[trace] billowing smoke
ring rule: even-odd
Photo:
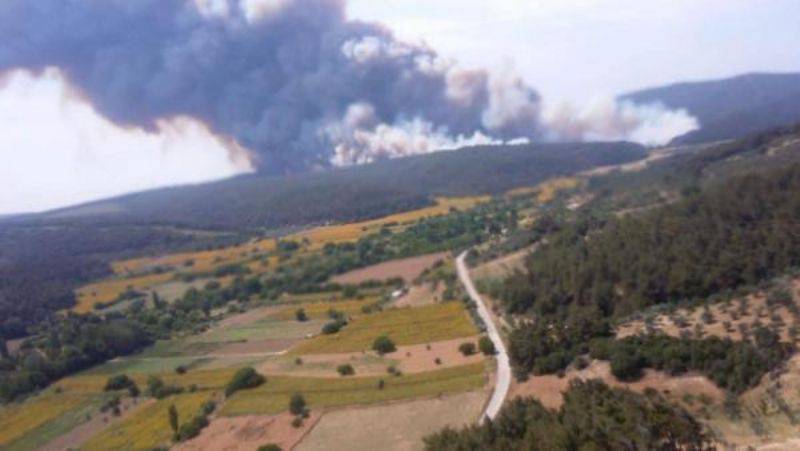
[[[628,140],[648,145],[663,145],[676,136],[682,135],[698,128],[699,122],[685,110],[670,110],[658,104],[640,105],[627,102],[619,102],[609,97],[598,97],[591,100],[581,109],[577,109],[567,104],[546,108],[543,117],[549,139],[557,141],[605,141]]]
[[[466,145],[525,140],[602,139],[642,138],[655,144],[666,140],[660,112],[613,105],[609,111],[551,114],[543,120],[540,96],[520,79],[505,71],[500,75],[483,70],[466,70],[424,45],[401,42],[382,25],[347,20],[344,0],[4,0],[0,5],[0,72],[20,68],[38,72],[53,67],[103,115],[119,125],[155,130],[164,119],[187,116],[204,122],[214,134],[231,139],[250,151],[253,164],[262,171],[282,172],[371,161],[377,158],[427,152]]]

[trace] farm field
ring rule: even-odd
[[[357,449],[368,449],[392,451],[412,451],[421,450],[423,437],[445,427],[460,427],[474,422],[479,418],[488,395],[485,390],[480,390],[428,399],[370,407],[350,408],[325,413],[314,429],[295,449],[299,451],[314,451],[323,449],[333,451],[347,451]]]
[[[291,306],[283,308],[271,316],[271,318],[284,321],[296,320],[296,311],[301,307],[309,319],[327,319],[329,311],[334,310],[340,312],[348,316],[353,316],[362,314],[362,308],[374,304],[378,301],[378,297],[367,297],[360,300],[356,299],[352,300],[330,301],[323,302],[305,303],[301,306]]]
[[[475,336],[478,332],[465,308],[459,301],[412,308],[396,308],[355,318],[337,334],[316,336],[300,344],[290,351],[294,354],[309,354],[336,353],[369,350],[374,340],[381,335],[387,335],[398,345],[404,345],[435,342],[454,338]]]
[[[236,246],[232,246],[214,250],[169,254],[160,256],[131,259],[114,262],[112,266],[113,271],[118,274],[138,273],[152,269],[156,267],[189,268],[196,272],[206,272],[221,264],[239,261],[253,255],[274,250],[276,246],[275,238],[268,238]]]
[[[486,382],[486,367],[484,362],[425,373],[396,376],[388,375],[384,376],[343,378],[318,378],[279,376],[269,377],[267,382],[258,388],[238,393],[226,401],[220,414],[227,416],[279,413],[287,408],[291,395],[301,392],[312,409],[371,404],[382,402],[423,397],[474,390],[484,386]],[[379,388],[379,380],[384,380],[384,388]]]
[[[451,209],[464,210],[472,208],[479,204],[489,200],[488,196],[449,198],[442,197],[436,199],[436,205],[416,210],[391,215],[378,219],[346,224],[319,227],[288,236],[287,239],[298,241],[307,241],[309,250],[319,250],[327,243],[340,243],[356,241],[365,234],[375,232],[384,226],[396,226],[411,223],[424,218],[443,215],[449,213]]]
[[[78,313],[87,313],[94,309],[95,304],[107,304],[116,300],[119,295],[125,292],[129,289],[137,290],[142,290],[147,289],[155,285],[161,284],[171,280],[174,276],[168,273],[152,274],[126,279],[111,279],[86,285],[78,289],[76,293],[76,304],[72,309]]]
[[[167,411],[172,404],[177,408],[179,420],[186,421],[196,414],[202,404],[213,397],[213,393],[205,390],[190,394],[176,395],[153,403],[140,409],[122,421],[111,426],[85,443],[82,449],[87,451],[98,450],[146,450],[168,443],[172,434],[169,423]]]
[[[381,281],[393,278],[401,278],[407,283],[411,282],[422,274],[424,270],[431,267],[437,262],[444,261],[449,257],[449,253],[445,252],[431,254],[394,260],[358,269],[342,274],[336,276],[331,279],[333,282],[343,284],[357,284],[372,280],[377,280]]]
[[[58,394],[46,392],[23,404],[10,405],[0,408],[0,448],[5,449],[29,433],[36,431],[41,436],[44,431],[36,430],[72,411],[80,410],[84,406],[88,405],[91,401],[90,397],[78,393]],[[18,449],[24,448],[21,444],[17,444]]]

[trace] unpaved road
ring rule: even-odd
[[[511,372],[507,350],[490,313],[484,301],[475,288],[465,262],[466,251],[457,256],[456,265],[459,278],[466,289],[469,296],[477,305],[478,314],[485,323],[488,335],[494,344],[496,351],[497,373],[495,386],[482,418],[494,419],[502,406],[510,388]]]

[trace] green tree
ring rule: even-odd
[[[396,347],[393,341],[386,335],[381,335],[374,340],[372,347],[373,350],[382,355],[396,351]]]
[[[496,354],[496,349],[491,339],[487,336],[483,336],[479,339],[478,346],[481,352],[486,355],[492,355]]]
[[[305,411],[306,406],[306,402],[303,396],[299,393],[295,393],[290,400],[289,407],[289,411],[294,415],[302,415]]]
[[[178,432],[179,428],[179,419],[177,409],[173,403],[168,409],[168,415],[169,423],[175,437],[177,437]]]

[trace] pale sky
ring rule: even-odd
[[[800,0],[380,0],[349,0],[349,17],[384,22],[404,39],[424,41],[440,52],[470,66],[499,66],[511,62],[517,71],[548,100],[580,103],[595,95],[613,95],[640,88],[682,81],[725,77],[753,71],[800,71]]]
[[[348,0],[349,18],[381,22],[395,31],[400,38],[414,42],[423,41],[444,56],[457,60],[463,66],[513,70],[539,91],[547,104],[568,102],[578,107],[594,98],[672,82],[725,77],[748,72],[800,71],[800,0]],[[22,72],[0,78],[0,174],[5,186],[0,192],[0,214],[44,210],[148,188],[216,179],[247,171],[248,165],[229,160],[230,144],[212,135],[203,125],[186,118],[162,123],[160,129],[151,132],[115,126],[71,93],[57,73],[49,72],[38,78]]]

